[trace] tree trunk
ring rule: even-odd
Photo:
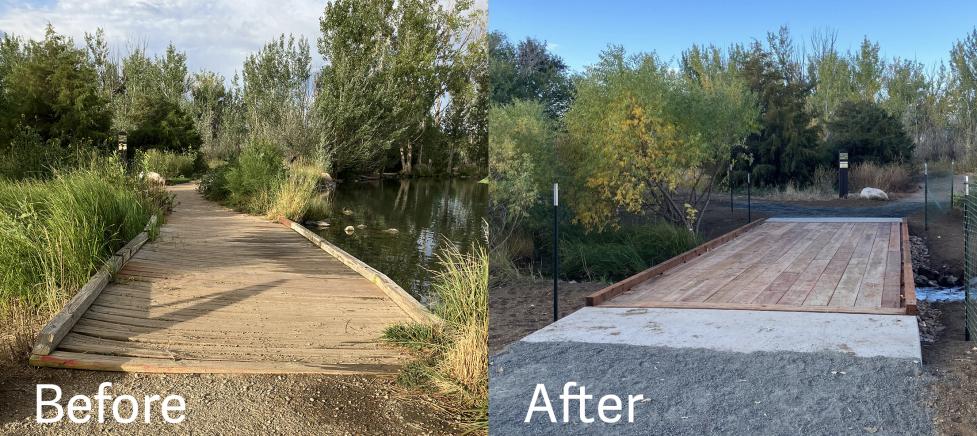
[[[413,151],[411,142],[407,142],[405,146],[401,146],[400,151],[400,155],[402,167],[401,172],[404,175],[410,175],[412,171]]]

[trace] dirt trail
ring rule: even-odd
[[[106,433],[144,435],[177,434],[325,434],[457,434],[461,432],[451,415],[436,407],[433,399],[399,388],[392,378],[355,376],[259,375],[165,375],[71,370],[26,367],[25,362],[0,361],[0,435],[69,434]],[[111,424],[74,424],[65,419],[56,424],[36,424],[35,419],[35,385],[42,383],[58,384],[63,390],[62,405],[74,394],[94,395],[102,382],[113,382],[113,395],[130,394],[141,400],[146,395],[181,394],[187,401],[187,419],[179,425],[162,424],[157,412],[154,423]]]

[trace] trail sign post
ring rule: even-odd
[[[847,152],[839,152],[839,181],[838,185],[839,189],[839,197],[843,198],[847,197],[849,188],[848,185],[848,175],[849,161]]]

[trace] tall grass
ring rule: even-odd
[[[180,178],[188,178],[196,176],[206,170],[206,163],[200,154],[196,152],[189,152],[181,153],[152,149],[139,152],[136,157],[140,170],[147,172],[154,172],[158,173],[167,179]]]
[[[125,175],[122,165],[116,160],[104,160],[97,165],[60,174],[49,180],[0,181],[0,320],[27,328],[25,311],[40,317],[58,310],[90,277],[110,255],[142,230],[151,215],[158,210],[160,200],[144,190],[139,183]]]
[[[666,260],[695,246],[698,242],[697,237],[680,227],[664,222],[628,225],[620,229],[594,233],[585,233],[568,225],[560,246],[560,272],[562,277],[573,279],[596,280],[619,280]],[[543,260],[543,264],[548,265],[552,257]],[[545,249],[541,252],[547,255],[552,249]]]
[[[865,162],[860,164],[852,166],[849,173],[852,187],[852,191],[856,192],[866,187],[871,187],[880,189],[887,192],[910,192],[914,187],[911,169],[907,165],[897,164],[891,164],[881,165],[870,162]]]
[[[468,422],[474,429],[487,430],[487,405],[488,383],[487,369],[488,349],[488,290],[489,258],[485,248],[477,247],[469,254],[463,253],[452,243],[439,254],[441,269],[435,273],[432,289],[437,302],[432,310],[444,321],[439,325],[411,324],[400,324],[389,327],[383,336],[387,341],[414,349],[420,353],[420,358],[406,367],[400,378],[401,382],[410,385],[428,386],[456,398],[465,409]]]
[[[286,165],[280,151],[272,145],[256,144],[248,147],[235,159],[225,165],[215,168],[203,177],[199,190],[209,199],[222,202],[232,208],[256,215],[264,215],[272,219],[282,216],[295,220],[301,220],[313,205],[323,207],[316,202],[318,184],[322,174],[317,167],[301,161]]]

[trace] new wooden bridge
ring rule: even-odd
[[[904,220],[888,218],[773,218],[752,223],[620,282],[612,285],[587,297],[587,305],[607,307],[727,309],[884,314],[915,314],[916,303],[909,248],[908,227]]]
[[[178,204],[161,228],[157,239],[140,248],[88,305],[74,301],[43,331],[30,362],[35,365],[87,369],[146,372],[351,373],[395,373],[405,358],[403,352],[378,342],[384,328],[396,322],[421,321],[430,316],[419,303],[386,278],[296,224],[284,222],[294,229],[223,208],[202,198],[191,184],[172,187]]]

